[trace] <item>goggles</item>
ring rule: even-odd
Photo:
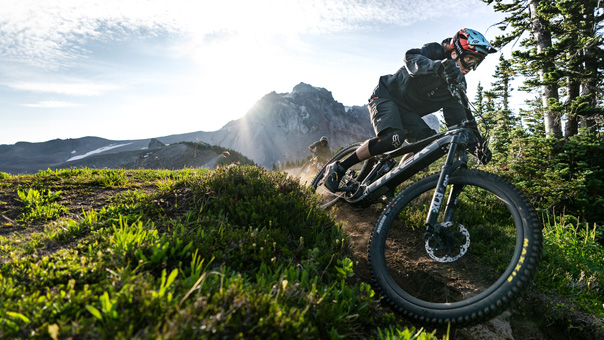
[[[484,59],[484,57],[477,55],[479,54],[470,53],[466,51],[459,57],[459,59],[463,67],[467,69],[474,70],[478,67],[478,66]],[[466,60],[466,59],[470,59],[471,60]]]

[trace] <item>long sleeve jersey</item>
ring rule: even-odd
[[[390,99],[398,104],[401,115],[408,114],[416,114],[422,116],[443,109],[443,115],[448,126],[460,123],[466,116],[466,110],[449,91],[446,83],[439,73],[442,61],[448,57],[441,43],[429,43],[418,49],[411,49],[406,52],[402,67],[395,74],[380,77],[378,85],[372,94],[372,98],[376,97]],[[467,87],[464,77],[463,84]]]

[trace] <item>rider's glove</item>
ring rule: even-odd
[[[463,76],[459,68],[454,60],[450,59],[447,59],[441,62],[441,76],[449,83],[459,83]]]

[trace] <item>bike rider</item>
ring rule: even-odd
[[[437,133],[426,124],[421,117],[442,109],[446,125],[450,126],[458,124],[466,118],[466,110],[451,93],[448,88],[448,83],[453,81],[467,87],[464,76],[479,65],[488,54],[497,52],[481,33],[464,27],[451,38],[447,38],[440,44],[435,42],[426,44],[420,49],[411,49],[406,52],[402,66],[394,75],[382,75],[369,100],[369,107],[372,123],[376,136],[366,141],[353,153],[341,162],[337,161],[328,165],[325,172],[325,186],[332,192],[337,192],[340,181],[347,169],[360,162],[375,156],[395,149],[401,146],[406,137],[405,132],[419,140],[429,137]],[[484,150],[489,155],[483,156],[490,159],[490,151]]]
[[[322,136],[319,141],[317,141],[312,144],[308,147],[309,150],[317,156],[319,162],[323,164],[327,163],[331,156],[331,151],[328,144],[328,140],[326,136]]]

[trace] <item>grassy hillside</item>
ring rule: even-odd
[[[354,280],[354,263],[349,258],[347,236],[327,213],[316,209],[316,197],[294,179],[255,167],[231,167],[216,170],[150,171],[76,169],[40,172],[36,175],[14,176],[0,173],[0,297],[0,338],[56,339],[75,338],[97,339],[258,338],[333,338],[410,338],[417,332],[396,327],[396,317],[380,308],[370,285]],[[435,338],[432,334],[420,333],[419,338]]]
[[[75,169],[39,172],[35,175],[13,176],[0,172],[0,339],[132,339],[220,338],[317,339],[436,339],[436,335],[405,328],[407,322],[383,307],[369,284],[358,279],[348,237],[328,213],[317,209],[317,197],[294,178],[250,166],[235,166],[216,169],[171,171]],[[556,325],[556,331],[582,338],[604,331],[604,249],[598,244],[595,226],[561,218],[544,219],[545,248],[544,259],[535,284],[513,312],[516,318],[530,321],[524,331],[530,339],[531,328]]]

